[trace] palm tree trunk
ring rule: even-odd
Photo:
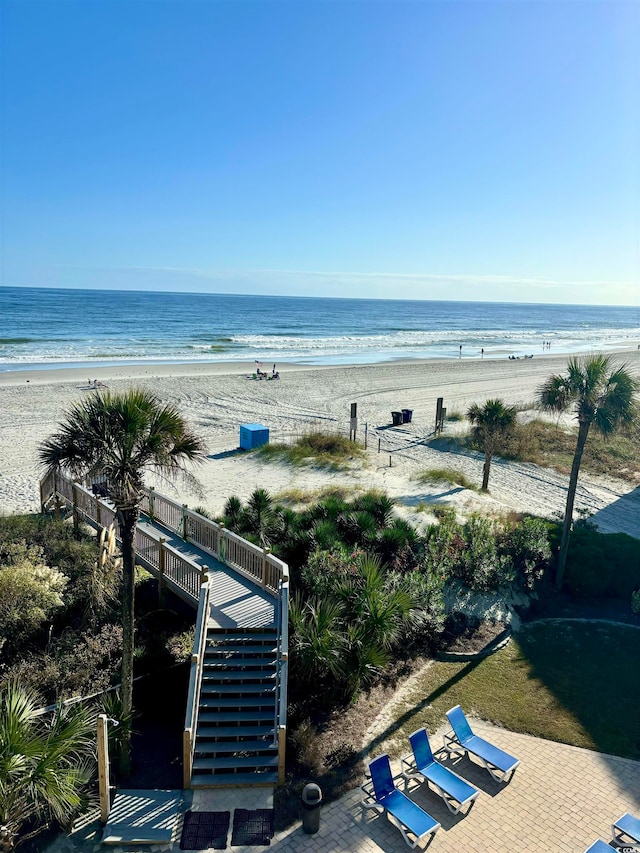
[[[568,490],[562,534],[556,572],[555,584],[556,590],[561,590],[563,581],[573,519],[573,511],[578,478],[583,453],[591,423],[587,421],[580,422],[576,448],[574,454]]]
[[[133,706],[133,668],[135,641],[134,628],[135,550],[134,542],[138,515],[137,508],[118,511],[122,544],[123,576],[122,601],[122,619],[123,643],[121,673],[121,691],[122,713],[125,720],[130,718]],[[119,761],[120,772],[126,777],[131,771],[130,732],[123,739]]]
[[[483,478],[481,490],[484,492],[488,491],[488,485],[489,481],[490,469],[492,457],[492,453],[487,451],[485,454],[485,458],[483,470]]]

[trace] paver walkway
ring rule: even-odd
[[[452,816],[438,796],[422,787],[409,787],[410,795],[443,825],[428,848],[431,853],[583,853],[596,838],[610,839],[610,824],[626,811],[640,815],[640,762],[611,756],[510,732],[474,721],[474,731],[521,759],[521,764],[509,785],[499,785],[492,781],[488,773],[466,758],[447,764],[482,791],[468,816]],[[242,853],[316,851],[320,853],[400,853],[409,849],[398,832],[385,817],[361,809],[357,790],[322,808],[320,832],[314,835],[305,835],[299,823],[274,837],[269,847],[233,847],[228,849]],[[100,828],[94,823],[55,841],[46,853],[93,853],[99,849]],[[172,850],[179,851],[179,826]],[[393,764],[394,772],[400,768],[398,762]],[[115,847],[114,851],[134,849]],[[168,850],[166,846],[151,850]]]

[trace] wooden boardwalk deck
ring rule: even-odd
[[[275,626],[275,611],[276,601],[274,596],[262,590],[260,586],[243,577],[232,568],[225,565],[210,554],[188,542],[158,523],[152,523],[147,517],[142,516],[139,523],[139,529],[156,538],[160,535],[166,540],[166,544],[178,551],[183,557],[201,567],[206,565],[211,582],[210,605],[207,627],[232,628],[249,628],[254,629]],[[193,605],[197,607],[197,599]]]

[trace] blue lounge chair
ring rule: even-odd
[[[640,820],[629,813],[626,813],[612,824],[612,833],[613,841],[619,845],[623,846],[631,843],[640,844]]]
[[[386,813],[388,818],[400,831],[407,844],[413,849],[429,836],[433,837],[441,825],[395,786],[390,766],[388,755],[384,754],[369,763],[371,781],[361,786],[361,803],[364,808],[381,810]]]
[[[613,849],[606,843],[600,839],[597,839],[584,853],[612,853]]]
[[[444,800],[449,810],[456,814],[469,803],[469,811],[480,792],[449,769],[438,762],[434,757],[426,730],[423,728],[410,735],[410,742],[414,753],[401,759],[402,776],[408,780],[414,778],[421,777],[433,785],[437,792]]]
[[[477,757],[495,780],[500,783],[509,781],[520,762],[516,759],[487,741],[474,735],[459,704],[446,713],[453,731],[444,735],[444,746],[449,754],[454,753],[462,754],[466,752]]]

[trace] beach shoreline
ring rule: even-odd
[[[78,367],[70,367],[63,363],[32,369],[13,368],[9,370],[0,370],[0,388],[31,383],[35,384],[82,383],[97,381],[118,380],[129,381],[139,379],[181,377],[198,377],[251,375],[256,372],[256,361],[219,361],[201,362],[177,361],[172,363],[146,362],[103,366],[99,362]],[[310,364],[303,362],[275,362],[276,367],[280,373],[308,371],[330,371],[356,369],[377,369],[392,366],[417,366],[438,368],[447,365],[456,365],[464,369],[463,365],[481,365],[491,363],[538,361],[552,362],[567,361],[571,356],[584,357],[584,352],[566,354],[547,351],[529,356],[510,358],[506,351],[499,354],[493,353],[484,357],[470,356],[443,358],[400,358],[381,361],[359,362],[347,362],[332,364]],[[624,360],[638,351],[640,345],[607,351],[601,354]],[[264,361],[261,368],[271,375],[271,362]]]
[[[525,359],[493,358],[398,360],[370,364],[322,365],[276,363],[280,380],[254,380],[255,362],[226,362],[130,365],[99,369],[64,368],[0,374],[0,513],[38,511],[38,483],[42,470],[38,463],[38,449],[73,404],[86,398],[95,379],[114,392],[137,386],[155,392],[161,400],[176,406],[206,443],[207,457],[195,472],[203,486],[199,495],[187,494],[181,486],[149,482],[191,506],[201,506],[218,515],[232,493],[244,500],[257,488],[265,488],[274,495],[295,491],[311,492],[338,486],[351,490],[379,489],[398,501],[398,511],[418,526],[433,519],[430,509],[436,502],[451,505],[462,518],[474,512],[498,514],[516,510],[551,517],[564,511],[568,476],[532,465],[495,460],[488,496],[461,487],[423,484],[416,475],[426,469],[448,467],[480,485],[482,466],[481,454],[452,452],[431,445],[437,398],[442,397],[449,414],[463,415],[471,404],[495,397],[522,410],[532,408],[536,391],[551,374],[564,372],[569,357],[551,352]],[[289,442],[309,430],[334,430],[348,435],[351,403],[358,403],[358,440],[363,441],[366,423],[369,447],[363,463],[341,472],[264,462],[255,454],[238,451],[240,423],[261,423],[269,429],[271,442]],[[590,514],[602,530],[640,536],[640,489],[615,478],[580,477],[576,510]],[[610,354],[616,363],[625,362],[640,376],[640,351],[622,350]],[[392,412],[411,409],[412,422],[392,427]],[[270,376],[273,363],[264,362],[262,368]]]

